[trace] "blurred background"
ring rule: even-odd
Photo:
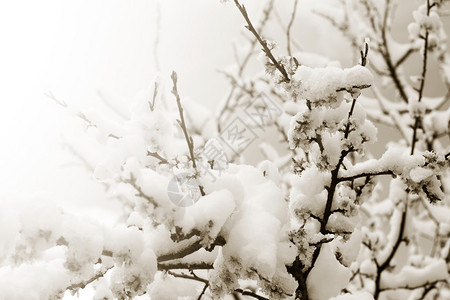
[[[83,122],[71,116],[45,94],[51,93],[76,109],[107,111],[103,98],[127,115],[129,106],[136,94],[152,86],[157,75],[167,81],[173,69],[178,73],[180,93],[215,110],[219,102],[225,98],[230,87],[226,78],[218,72],[234,63],[233,42],[238,46],[244,41],[243,19],[232,2],[225,3],[219,0],[83,0],[71,1],[49,0],[16,0],[0,2],[0,138],[0,177],[2,197],[14,194],[35,194],[53,199],[65,207],[77,211],[83,210],[108,223],[108,214],[114,213],[114,204],[103,198],[103,187],[97,183],[65,144],[66,140],[79,141],[80,151],[92,151],[88,138],[83,137]],[[319,1],[300,0],[292,35],[305,50],[319,53],[340,61],[343,66],[350,66],[352,57],[348,46],[338,31],[311,12],[311,7],[319,5]],[[411,20],[411,6],[417,4],[416,0],[400,2],[394,25],[400,28],[396,37],[404,42],[407,38],[406,27]],[[278,40],[281,53],[285,51],[285,37],[278,23],[272,22],[266,28],[265,37]],[[252,20],[258,20],[265,1],[244,1]],[[276,1],[276,9],[282,20],[288,20],[294,1]],[[261,71],[262,67],[256,59],[250,63],[248,74]],[[427,85],[427,93],[438,92],[440,83],[436,81],[436,87]],[[418,73],[420,65],[412,63],[410,72]],[[321,0],[320,5],[334,5],[335,1]]]

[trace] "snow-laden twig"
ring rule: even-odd
[[[187,130],[180,98],[177,87],[177,73],[173,70],[171,77],[173,83],[172,94],[175,96],[177,104],[180,117],[177,121],[183,132],[188,148],[190,154],[190,158],[195,172],[195,176],[198,176],[198,172],[197,168],[196,159],[194,153],[194,142],[192,136],[189,135]],[[202,196],[205,196],[204,187],[201,185],[198,186]]]
[[[284,67],[276,60],[267,44],[267,41],[262,39],[261,37],[254,27],[250,20],[247,12],[244,6],[240,4],[238,0],[234,0],[235,3],[237,7],[241,13],[247,23],[247,24],[246,28],[252,33],[261,45],[265,54],[282,75],[285,81],[289,83],[290,79]]]

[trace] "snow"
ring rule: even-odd
[[[308,213],[310,212],[320,218],[323,214],[327,198],[327,194],[325,187],[329,185],[331,178],[330,173],[321,171],[315,166],[305,169],[300,176],[294,175],[291,178],[291,183],[292,187],[290,198],[290,210],[297,213]]]
[[[353,166],[347,171],[343,170],[339,173],[343,177],[347,177],[365,173],[376,173],[384,171],[389,170],[398,175],[405,174],[412,169],[425,163],[424,157],[420,155],[409,155],[410,150],[404,147],[396,146],[390,146],[380,159],[370,159],[360,163],[358,163]]]
[[[427,106],[425,102],[417,102],[419,101],[415,98],[411,98],[413,99],[409,99],[408,106],[409,113],[412,118],[416,118],[424,116],[427,108]]]
[[[285,233],[285,227],[289,223],[287,205],[281,191],[271,179],[270,173],[275,174],[279,171],[270,164],[265,164],[266,167],[261,170],[250,166],[242,165],[237,166],[231,164],[224,174],[215,181],[206,185],[207,191],[228,189],[236,200],[236,209],[224,225],[221,233],[227,242],[220,251],[214,264],[214,270],[210,277],[213,293],[219,296],[234,286],[232,282],[236,282],[237,278],[249,278],[249,274],[254,274],[263,279],[260,284],[267,285],[267,281],[286,282],[277,288],[285,286],[287,291],[282,289],[281,293],[292,293],[297,284],[292,282],[292,278],[286,271],[285,265],[293,261],[297,252],[287,241],[288,237]],[[266,168],[270,171],[264,177],[264,172]]]
[[[263,160],[265,161],[261,161],[258,165],[258,169],[263,173],[263,176],[267,178],[273,182],[278,186],[279,186],[282,180],[281,176],[276,165],[272,162],[268,160]]]
[[[415,267],[411,266],[404,266],[399,272],[395,274],[388,272],[383,272],[381,276],[380,284],[380,288],[385,289],[404,288],[408,288],[422,286],[426,284],[441,280],[448,280],[447,266],[445,260],[434,259],[430,261],[424,266],[420,268]]]
[[[63,235],[61,235],[67,244],[67,248],[66,261],[65,265],[69,270],[77,272],[83,272],[83,270],[89,271],[96,262],[102,253],[104,243],[103,238],[103,233],[99,225],[86,218],[78,218],[71,216],[66,216],[65,221],[62,226]]]
[[[300,83],[299,88],[297,92],[300,98],[315,102],[322,100],[329,101],[332,105],[338,95],[338,90],[346,90],[351,93],[354,90],[365,88],[370,86],[373,81],[373,76],[367,68],[358,65],[347,69],[341,69],[336,67],[312,68],[301,65],[293,76],[294,80]]]
[[[327,99],[336,98],[337,94],[336,90],[341,87],[343,71],[339,68],[315,68],[315,69],[304,66],[300,66],[292,78],[300,83],[299,96],[304,99],[307,99],[313,102],[323,99]]]
[[[388,235],[387,236],[387,244],[383,249],[383,250],[379,252],[376,258],[379,264],[383,264],[387,259],[391,252],[396,242],[400,232],[400,227],[402,215],[402,205],[400,205],[400,208],[394,210],[389,222],[390,222],[390,230]],[[395,201],[396,199],[392,200]]]
[[[138,257],[134,263],[130,264],[125,263],[125,264],[117,266],[112,270],[111,279],[111,289],[115,295],[125,296],[131,297],[144,294],[147,289],[147,285],[151,283],[153,280],[157,270],[156,256],[150,248],[146,248]]]
[[[355,292],[357,293],[349,294],[350,293],[340,295],[336,297],[331,298],[328,300],[372,300],[374,299],[372,295],[370,293],[366,292]]]
[[[175,278],[173,276],[162,273],[158,273],[155,277],[155,281],[150,285],[149,290],[149,294],[152,299],[165,300],[171,300],[189,296],[194,297],[198,292],[196,287],[200,284],[194,281]]]
[[[341,257],[340,261],[345,267],[350,267],[353,262],[357,259],[361,246],[362,234],[360,229],[356,228],[353,231],[348,240],[345,240],[341,237],[337,237],[330,243],[337,252],[341,253]]]
[[[108,143],[109,150],[103,159],[96,167],[94,172],[94,176],[99,180],[104,180],[108,179],[117,174],[120,173],[122,166],[129,157],[134,156],[137,158],[142,160],[146,157],[147,151],[144,141],[141,137],[137,135],[129,136],[119,139],[110,139]]]
[[[427,132],[433,132],[437,134],[441,134],[447,132],[450,120],[450,110],[445,110],[443,111],[434,111],[430,114],[425,115],[424,118],[424,125]]]
[[[233,199],[233,195],[227,190],[218,190],[220,191],[215,191],[201,198],[193,205],[186,208],[184,213],[184,217],[180,220],[176,220],[175,224],[181,227],[184,233],[187,234],[195,229],[208,233],[208,238],[204,242],[207,247],[209,243],[213,242],[219,233],[222,227],[235,209],[235,203]]]
[[[244,156],[239,157],[240,165],[231,164],[222,172],[213,169],[216,179],[196,174],[190,163],[184,138],[175,120],[179,115],[174,102],[165,102],[164,90],[157,96],[155,109],[149,107],[153,89],[149,88],[137,97],[129,119],[116,121],[93,111],[72,111],[91,125],[90,130],[106,150],[94,173],[96,178],[108,185],[108,195],[124,200],[123,217],[116,226],[105,229],[94,220],[63,213],[54,205],[45,201],[4,201],[0,217],[0,296],[9,299],[50,299],[69,285],[83,282],[101,270],[112,267],[105,277],[92,285],[95,289],[94,299],[138,298],[147,291],[152,299],[197,298],[203,287],[202,283],[185,280],[157,270],[159,264],[178,264],[203,263],[213,264],[214,270],[201,272],[209,281],[212,297],[216,299],[237,288],[243,279],[251,281],[252,287],[269,299],[292,299],[298,283],[286,270],[298,256],[304,270],[312,267],[306,283],[311,300],[332,299],[339,300],[374,299],[368,292],[353,292],[355,281],[348,286],[352,271],[360,270],[362,274],[373,275],[390,254],[399,235],[401,218],[408,204],[409,194],[425,190],[436,195],[442,194],[438,174],[445,172],[448,165],[441,156],[428,152],[420,153],[421,141],[417,145],[417,155],[410,155],[407,143],[390,146],[380,159],[364,160],[365,147],[376,140],[377,128],[368,120],[365,110],[373,108],[376,100],[360,96],[361,90],[373,84],[372,72],[360,65],[344,69],[336,62],[316,54],[301,52],[296,55],[301,65],[297,68],[287,56],[280,59],[292,81],[269,86],[266,81],[237,78],[239,84],[266,91],[283,87],[292,101],[283,102],[284,112],[277,121],[288,134],[291,152],[265,144],[260,146],[268,160],[258,161],[257,167],[243,164]],[[385,289],[420,286],[434,280],[448,280],[447,266],[444,260],[414,255],[407,261],[398,262],[394,274],[388,267],[381,276],[381,288]],[[425,96],[420,104],[414,97],[408,103],[386,104],[390,124],[397,122],[402,133],[409,136],[406,120],[421,116],[427,137],[447,132],[450,113],[446,111],[428,113],[427,108],[434,108]],[[412,245],[409,254],[424,252],[416,240],[418,233],[435,232],[446,237],[450,231],[448,202],[443,201],[414,215],[409,210],[404,235]],[[186,121],[196,147],[195,156],[218,135],[210,110],[187,98],[183,98]],[[166,192],[172,176],[183,173],[194,174],[205,188],[206,194],[188,208],[174,205]],[[357,193],[366,173],[391,172],[398,177],[391,181],[390,194],[386,199],[363,204],[369,220],[361,218],[358,211],[363,197]],[[440,46],[442,23],[434,9],[428,17],[423,6],[414,13],[415,23],[409,24],[409,31],[414,40],[428,28],[430,48]],[[347,15],[337,9],[330,10],[331,14],[346,22],[351,38],[361,42],[362,33],[371,36],[374,44],[380,43],[352,6],[358,3],[347,0]],[[320,234],[321,222],[331,182],[331,171],[342,162],[338,178],[361,176],[358,180],[341,182],[336,188],[326,230],[332,233]],[[387,35],[394,63],[417,42],[398,44]],[[284,168],[282,177],[278,169],[288,164],[292,156],[296,159],[306,158],[292,177]],[[204,247],[184,257],[171,260],[166,258],[190,247],[200,245]],[[437,243],[436,255],[447,255],[448,244]],[[158,158],[148,156],[148,150],[168,159],[168,164],[161,164]],[[320,242],[320,251],[315,265],[311,267],[313,254]],[[356,152],[342,161],[340,155],[350,148]],[[365,290],[372,288],[374,282],[365,277]],[[415,94],[404,82],[408,97]],[[210,250],[213,242],[226,242]],[[361,248],[361,240],[371,246]],[[352,115],[348,112],[356,99]],[[449,181],[442,175],[442,182]]]
[[[4,266],[0,268],[0,279],[2,283],[0,286],[0,294],[2,299],[32,300],[50,299],[70,284],[71,276],[64,266],[64,259],[55,259],[47,262],[37,261],[24,263],[17,266]]]
[[[377,271],[377,269],[376,265],[372,259],[366,259],[362,262],[361,263],[359,269],[362,274],[372,275],[376,275]]]
[[[410,176],[412,180],[418,183],[434,175],[434,174],[433,170],[420,167],[416,167],[410,171]]]
[[[313,300],[328,300],[332,297],[337,295],[348,283],[351,275],[351,271],[339,263],[335,256],[334,252],[329,244],[324,244],[321,248],[319,255],[313,268],[310,272],[307,279],[308,296]]]

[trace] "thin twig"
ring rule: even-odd
[[[152,112],[154,109],[155,104],[158,91],[158,84],[156,80],[154,83],[154,88],[152,102],[149,101],[149,105]]]
[[[189,151],[193,167],[195,171],[195,176],[197,176],[198,172],[197,168],[196,161],[194,154],[194,142],[192,137],[188,134],[186,125],[184,117],[183,110],[181,103],[181,101],[177,88],[177,73],[173,70],[171,77],[173,84],[172,94],[176,97],[177,104],[180,116],[180,119],[178,120],[177,121],[182,130],[184,134]],[[204,191],[203,186],[199,185],[199,189],[201,193],[202,196],[206,196]]]
[[[394,67],[397,68],[412,54],[416,51],[416,49],[411,47],[412,48],[409,48],[397,62],[396,62]]]
[[[298,0],[295,0],[293,9],[289,23],[287,27],[286,33],[287,39],[287,47],[288,55],[291,56],[292,56],[291,47],[291,43],[290,38],[291,28],[294,22],[297,8]]]
[[[394,258],[397,251],[399,247],[403,240],[406,222],[407,212],[407,205],[405,205],[402,214],[399,226],[400,226],[400,229],[398,234],[397,239],[391,251],[385,261],[381,263],[376,260],[375,261],[377,268],[377,272],[375,280],[375,286],[374,299],[377,300],[379,296],[379,295],[382,291],[380,287],[380,283],[382,273],[386,268],[390,266],[391,260]]]
[[[129,179],[123,179],[123,182],[130,184],[137,192],[136,196],[140,197],[145,199],[156,207],[158,206],[157,202],[152,198],[154,197],[149,196],[143,192],[140,186],[136,184],[136,179],[132,173],[131,173]]]
[[[276,60],[272,53],[267,44],[267,41],[263,40],[252,24],[250,20],[246,10],[244,6],[240,4],[238,0],[234,0],[235,3],[237,7],[241,13],[247,23],[247,24],[246,28],[252,33],[261,45],[266,55],[283,76],[285,81],[289,82],[291,80],[290,79],[286,71],[282,65]]]
[[[387,0],[383,20],[381,27],[381,33],[382,43],[379,50],[386,64],[391,77],[400,95],[402,100],[406,103],[408,103],[408,98],[404,90],[404,88],[399,78],[397,71],[397,69],[392,61],[387,37],[388,24],[387,24],[389,16],[390,2],[392,0]]]
[[[422,71],[420,81],[420,86],[418,92],[418,102],[420,103],[422,99],[423,95],[424,88],[427,69],[428,46],[429,31],[427,27],[425,30],[424,45],[424,51],[423,58]],[[417,116],[415,119],[411,144],[411,150],[410,154],[413,155],[414,153],[416,142],[417,131],[419,126],[422,127],[421,122],[421,117]],[[431,7],[430,6],[430,2],[431,1],[427,0],[427,16],[429,16]]]
[[[203,287],[202,291],[198,297],[197,300],[201,300],[202,296],[205,294],[207,287],[208,289],[209,283],[205,283],[204,288]]]
[[[63,100],[58,98],[50,91],[46,93],[43,94],[46,96],[54,101],[54,102],[63,107],[66,108],[68,107],[67,103]]]
[[[75,284],[73,284],[67,287],[66,290],[71,290],[82,289],[86,287],[89,284],[99,279],[105,275],[112,267],[109,267],[104,270],[99,272],[89,279],[85,281],[80,282]]]
[[[251,291],[247,290],[239,289],[234,290],[244,296],[249,296],[259,300],[269,300],[269,299],[259,295]]]
[[[400,289],[414,290],[420,288],[424,288],[427,286],[433,286],[441,282],[447,282],[447,280],[434,280],[436,281],[428,282],[428,281],[423,284],[419,285],[410,285],[412,286],[407,285],[399,287],[392,287],[380,289],[381,292],[384,291]]]
[[[384,175],[394,175],[394,173],[390,170],[385,170],[387,171],[382,171],[370,173],[363,173],[351,176],[345,177],[339,177],[337,180],[340,182],[348,181],[352,181],[359,178],[366,177],[370,177]]]
[[[147,155],[150,156],[157,158],[160,161],[159,164],[169,164],[169,161],[156,152],[153,152],[147,151]]]
[[[233,97],[234,93],[237,87],[233,85],[225,101],[218,114],[217,120],[217,126],[219,133],[221,130],[221,125],[222,119],[225,113],[230,107],[230,103]],[[242,75],[251,57],[254,53],[255,46],[258,41],[256,39],[252,39],[250,43],[249,49],[245,57],[240,64],[237,56],[236,60],[239,65],[238,77]],[[270,14],[273,9],[274,0],[270,0],[265,8],[263,13],[263,17],[257,30],[258,32],[262,32],[266,24],[269,19]]]
[[[213,264],[211,263],[202,262],[198,263],[179,263],[166,262],[162,263],[158,263],[158,270],[184,269],[195,270],[202,270],[213,269]]]
[[[177,273],[170,271],[167,272],[167,273],[175,277],[180,278],[192,280],[201,282],[207,284],[209,284],[209,281],[200,277],[196,276],[189,275],[182,273]]]
[[[175,259],[181,258],[186,256],[197,251],[202,248],[202,247],[199,241],[196,241],[185,248],[175,253],[169,253],[161,255],[158,258],[158,262],[162,262]]]

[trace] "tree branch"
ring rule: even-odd
[[[394,173],[390,170],[384,170],[386,171],[372,172],[374,173],[368,172],[346,177],[339,177],[337,180],[340,182],[348,181],[352,181],[359,178],[366,177],[370,177],[382,175],[394,175]]]
[[[153,152],[147,151],[147,155],[150,156],[157,158],[159,160],[160,160],[159,164],[169,164],[169,161],[156,152]]]
[[[157,258],[158,263],[164,262],[170,260],[181,258],[186,256],[197,251],[202,248],[201,243],[200,245],[200,240],[198,240],[193,243],[190,244],[186,247],[176,252],[172,252],[168,253],[158,256],[158,260]]]
[[[171,77],[171,78],[173,82],[172,94],[176,97],[177,104],[180,116],[180,119],[178,120],[177,121],[182,130],[184,134],[189,151],[191,160],[195,171],[195,176],[197,176],[198,172],[197,168],[196,161],[194,154],[194,145],[193,138],[188,134],[186,125],[184,117],[183,110],[181,103],[181,101],[177,88],[177,73],[173,70]],[[206,196],[204,191],[203,186],[199,185],[199,189],[201,193],[202,196]]]
[[[437,281],[428,282],[428,281],[423,284],[417,285],[413,285],[409,286],[409,285],[398,287],[392,287],[380,289],[380,292],[391,290],[402,289],[414,290],[420,288],[425,288],[428,286],[433,286],[441,282],[448,282],[445,280],[435,280]]]
[[[266,41],[262,39],[252,24],[250,20],[246,10],[244,6],[240,4],[238,0],[234,0],[235,3],[237,7],[241,13],[247,23],[247,24],[246,28],[252,33],[261,45],[266,55],[270,60],[273,64],[283,76],[285,81],[289,83],[290,79],[286,71],[282,65],[276,60],[268,46]]]
[[[291,28],[294,22],[297,8],[298,0],[294,0],[294,5],[289,23],[287,27],[286,33],[287,41],[287,51],[289,56],[292,56],[291,47],[291,41],[290,36]]]
[[[389,266],[391,261],[394,257],[400,245],[403,240],[403,236],[404,234],[406,221],[407,211],[407,205],[405,205],[399,226],[400,226],[399,235],[398,233],[397,239],[392,249],[392,250],[386,260],[382,263],[380,264],[376,259],[375,261],[377,268],[377,272],[375,280],[375,286],[374,299],[377,300],[379,296],[379,295],[382,291],[380,288],[380,284],[381,276],[382,272]]]
[[[130,184],[137,192],[136,196],[140,197],[145,199],[156,207],[158,206],[157,202],[151,197],[144,193],[139,185],[137,185],[136,180],[136,179],[132,173],[131,173],[129,179],[123,179],[123,182]]]
[[[182,269],[187,269],[191,270],[200,269],[213,269],[213,265],[214,264],[205,262],[193,263],[177,263],[166,262],[162,263],[158,263],[158,269],[161,270]]]
[[[387,67],[390,75],[400,95],[402,100],[406,103],[408,103],[408,98],[404,90],[404,88],[400,80],[395,66],[392,61],[387,38],[387,33],[388,27],[387,23],[389,15],[390,4],[390,0],[386,0],[386,6],[383,19],[383,22],[381,26],[381,33],[382,43],[380,46],[380,52],[385,61]]]
[[[422,99],[423,95],[424,88],[427,69],[428,48],[428,44],[429,32],[428,28],[425,28],[424,47],[422,70],[420,81],[420,86],[418,92],[418,102],[420,103]],[[412,140],[411,145],[411,153],[409,154],[413,155],[414,153],[415,148],[417,131],[419,126],[422,127],[421,122],[421,116],[417,116],[414,123]],[[430,14],[430,8],[431,10],[430,2],[431,1],[427,0],[427,16],[431,15]]]

